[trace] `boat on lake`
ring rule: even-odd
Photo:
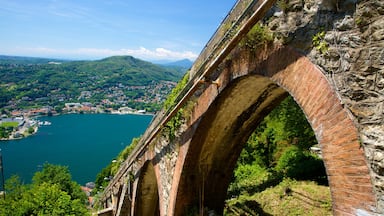
[[[51,122],[47,121],[40,121],[38,122],[39,126],[48,126],[52,124]]]

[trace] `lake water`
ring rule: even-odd
[[[45,162],[67,166],[72,174],[72,179],[83,185],[88,182],[93,181],[98,173],[117,156],[119,152],[131,143],[132,138],[139,137],[144,132],[153,117],[149,115],[122,115],[100,114],[72,114],[49,117],[42,117],[38,119],[41,121],[48,121],[53,124],[46,126],[40,126],[38,132],[34,135],[20,140],[6,141],[0,141],[0,147],[3,158],[4,175],[6,179],[15,174],[19,175],[25,183],[30,183],[32,177],[35,172],[41,170],[42,166]]]

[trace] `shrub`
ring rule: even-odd
[[[316,181],[320,183],[326,183],[326,177],[325,168],[322,160],[317,156],[308,152],[302,150],[295,146],[290,146],[292,147],[287,148],[279,159],[275,168],[275,170],[282,173],[286,177],[287,177],[299,180],[312,180]]]
[[[273,41],[273,35],[268,28],[259,24],[256,24],[248,33],[244,39],[240,42],[240,46],[243,47],[247,47],[254,50],[262,46],[263,45],[268,44],[268,43]]]

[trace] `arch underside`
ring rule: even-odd
[[[226,197],[227,188],[230,181],[235,164],[244,144],[255,127],[263,118],[266,115],[287,96],[286,92],[268,79],[258,76],[251,76],[238,79],[231,87],[222,93],[207,112],[193,138],[189,154],[196,155],[195,159],[191,165],[185,165],[190,169],[185,169],[182,178],[188,184],[182,187],[186,191],[179,191],[179,195],[185,198],[192,198],[186,202],[195,205],[203,205],[215,210],[217,213],[221,213]],[[226,163],[217,163],[219,160]]]
[[[335,92],[319,69],[307,59],[288,48],[274,50],[265,60],[255,63],[254,56],[248,53],[234,56],[224,69],[231,73],[237,73],[240,68],[243,74],[229,81],[202,117],[189,146],[188,152],[182,170],[176,198],[175,209],[175,215],[183,215],[193,206],[215,210],[218,215],[222,213],[227,191],[236,162],[249,136],[266,115],[289,94],[293,96],[306,115],[316,135],[318,141],[321,146],[331,191],[333,203],[333,210],[335,214],[352,214],[358,209],[369,209],[376,205],[368,169],[363,150],[359,146],[358,132],[348,112],[341,104]],[[230,75],[225,74],[217,80],[229,79]],[[247,63],[248,70],[244,73],[244,58]]]
[[[160,215],[159,206],[159,202],[158,187],[154,167],[149,160],[143,167],[140,175],[139,182],[137,188],[136,199],[135,197],[134,211],[133,215],[144,215],[153,216]]]

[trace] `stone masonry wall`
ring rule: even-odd
[[[160,175],[157,181],[160,188],[161,194],[159,194],[160,202],[161,215],[169,215],[168,211],[170,200],[170,195],[173,183],[175,168],[177,160],[179,153],[179,141],[180,131],[185,130],[185,124],[182,125],[175,133],[176,138],[171,138],[169,134],[172,133],[165,127],[162,131],[158,136],[153,143],[153,149],[155,153],[155,157],[152,161],[159,169]]]
[[[294,47],[298,51],[304,54],[323,71],[338,93],[341,101],[350,111],[354,118],[360,133],[361,144],[364,149],[371,173],[377,200],[377,212],[384,213],[384,77],[384,0],[294,0],[286,1],[282,0],[277,2],[276,6],[270,10],[268,17],[264,19],[264,23],[274,32],[275,37],[278,42]]]

